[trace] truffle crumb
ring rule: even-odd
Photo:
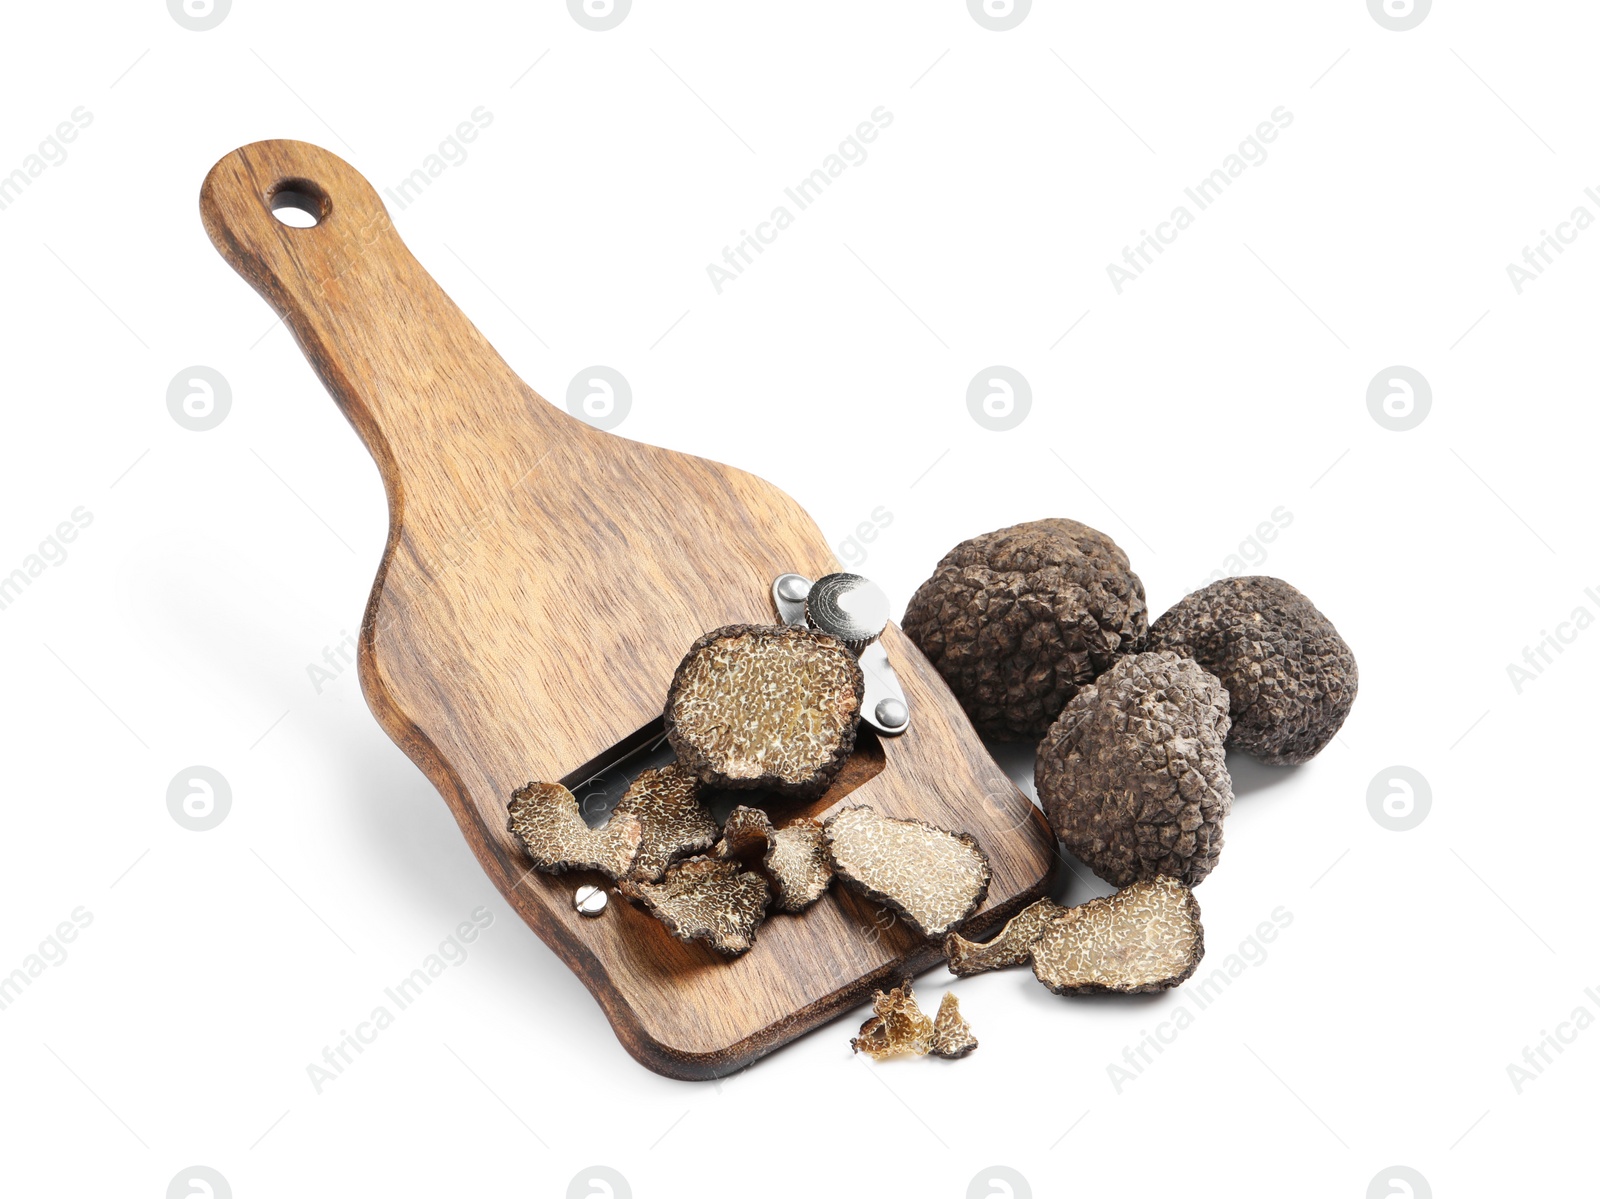
[[[835,637],[799,626],[732,625],[705,634],[694,643],[674,674],[664,714],[665,733],[684,768],[710,786],[732,789],[768,789],[790,797],[811,798],[821,794],[853,750],[865,683],[857,659]]]
[[[631,814],[615,814],[605,826],[593,830],[584,822],[571,791],[559,784],[531,782],[513,792],[508,808],[508,829],[520,841],[536,870],[559,874],[571,869],[597,869],[617,879],[629,869],[644,834],[640,820]]]
[[[979,943],[967,940],[957,933],[950,933],[943,943],[950,971],[959,976],[968,976],[992,970],[1022,965],[1028,961],[1034,943],[1049,925],[1067,910],[1045,897],[1023,909],[1010,919],[996,936],[987,942]]]
[[[768,884],[756,873],[745,871],[738,862],[695,857],[668,866],[660,883],[625,884],[622,888],[629,897],[638,899],[677,938],[684,941],[702,940],[724,956],[737,956],[752,947],[755,932],[764,917],[770,896]]]
[[[857,1036],[851,1040],[852,1049],[880,1060],[901,1054],[932,1055],[952,1059],[965,1057],[979,1046],[967,1022],[960,1014],[959,1003],[953,992],[944,994],[935,1019],[930,1019],[917,1004],[910,979],[886,992],[880,990],[873,995],[873,1015],[864,1022]]]
[[[953,833],[921,821],[884,817],[868,805],[855,805],[839,810],[824,826],[829,851],[836,874],[855,890],[897,912],[913,930],[925,937],[942,936],[966,919],[984,899],[991,877],[991,866],[975,838],[966,833]]]
[[[1228,695],[1217,679],[1191,660],[1165,650],[1125,657],[1073,699],[1037,749],[1035,785],[1048,819],[1065,846],[1099,876],[1120,887],[1165,873],[1192,887],[1204,879],[1216,863],[1223,841],[1223,821],[1232,806],[1232,791],[1223,744],[1229,728]]]
[[[1148,628],[1144,587],[1122,550],[1107,535],[1073,520],[1056,518],[1017,524],[964,541],[948,552],[908,603],[902,627],[944,678],[981,735],[1000,740],[1037,741],[1078,690],[1108,668],[1117,656],[1140,648]]]
[[[878,1060],[904,1053],[923,1055],[927,1054],[935,1029],[934,1023],[921,1011],[915,1000],[910,979],[904,979],[900,985],[889,990],[875,992],[873,999],[873,1015],[863,1023],[857,1037],[852,1040],[852,1049]]]
[[[677,860],[710,849],[716,842],[718,830],[716,823],[699,799],[700,781],[673,762],[665,767],[644,771],[634,780],[615,807],[612,820],[624,815],[637,817],[642,827],[642,837],[628,875],[635,881],[659,881],[667,867]]]
[[[1267,764],[1299,764],[1317,755],[1339,731],[1355,700],[1359,681],[1355,656],[1329,620],[1301,592],[1282,580],[1264,576],[1225,578],[1187,596],[1156,621],[1150,630],[1149,648],[1170,650],[1192,658],[1218,678],[1229,693],[1232,724],[1226,746],[1251,754]]]
[[[1065,995],[1156,992],[1176,986],[1192,975],[1203,956],[1203,934],[1198,903],[1189,888],[1166,876],[1132,884],[1113,895],[1070,908],[1048,924],[1031,948],[1034,975],[1053,992]]]
[[[958,1000],[953,991],[947,991],[943,996],[934,1021],[934,1028],[928,1051],[937,1056],[949,1059],[958,1059],[966,1056],[978,1047],[978,1042],[965,1018],[960,1013]]]

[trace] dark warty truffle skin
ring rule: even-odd
[[[1036,788],[1048,819],[1065,846],[1099,876],[1119,887],[1164,874],[1192,887],[1204,879],[1216,863],[1223,841],[1223,820],[1231,809],[1232,791],[1223,744],[1229,728],[1228,695],[1217,679],[1191,660],[1163,650],[1127,656],[1073,698],[1039,746],[1035,766]]]
[[[1282,580],[1264,575],[1223,579],[1189,595],[1158,619],[1149,631],[1149,649],[1166,649],[1191,658],[1220,679],[1229,692],[1232,724],[1227,747],[1246,752],[1271,765],[1292,765],[1308,761],[1326,747],[1340,729],[1356,698],[1359,674],[1353,653],[1329,620],[1301,592]]]
[[[1051,518],[1010,526],[963,542],[947,553],[910,601],[901,627],[941,673],[981,735],[999,740],[1037,741],[1071,698],[1123,654],[1140,649],[1148,627],[1144,587],[1125,554],[1107,535],[1071,519]]]

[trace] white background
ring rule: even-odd
[[[1600,183],[1591,112],[1597,19],[1590,4],[1445,2],[1408,33],[1383,28],[1362,3],[1040,4],[1010,32],[984,29],[961,3],[637,4],[613,31],[587,31],[558,2],[445,5],[243,0],[210,32],[187,31],[157,1],[8,7],[0,111],[0,174],[12,171],[79,105],[93,121],[0,215],[0,307],[10,399],[0,457],[0,575],[18,567],[78,507],[93,520],[0,616],[7,788],[0,862],[0,974],[19,967],[78,907],[93,920],[0,1016],[5,1192],[160,1197],[185,1166],[210,1165],[238,1195],[561,1194],[588,1165],[620,1170],[634,1195],[884,1193],[958,1197],[993,1164],[1019,1171],[1034,1194],[1360,1195],[1405,1164],[1442,1195],[1564,1192],[1593,1130],[1600,1031],[1584,1028],[1519,1094],[1506,1068],[1580,1006],[1600,1017],[1590,868],[1596,839],[1592,682],[1600,631],[1585,630],[1518,693],[1506,668],[1600,589],[1592,525],[1597,232],[1585,232],[1519,296],[1505,269]],[[1361,694],[1338,742],[1298,770],[1234,761],[1238,799],[1220,866],[1200,890],[1212,967],[1281,907],[1293,923],[1120,1093],[1106,1067],[1194,998],[1191,988],[1145,999],[1060,1000],[1019,970],[959,984],[982,1048],[961,1063],[852,1059],[853,1014],[715,1086],[664,1080],[629,1059],[585,990],[494,893],[432,788],[367,714],[352,668],[316,692],[306,669],[358,623],[387,525],[379,474],[273,314],[208,245],[195,204],[205,170],[234,146],[273,136],[317,141],[392,187],[479,105],[494,116],[466,157],[393,218],[414,252],[530,384],[559,404],[580,368],[611,364],[634,391],[620,434],[738,464],[784,486],[840,545],[880,505],[893,517],[859,566],[903,601],[956,540],[1023,519],[1069,515],[1108,531],[1129,551],[1157,614],[1216,570],[1280,506],[1293,520],[1246,570],[1287,577],[1334,619],[1360,659]],[[305,1070],[480,905],[494,920],[468,953],[320,1095]],[[705,270],[880,105],[894,120],[853,166],[721,295]],[[1275,143],[1120,296],[1105,269],[1281,105],[1294,118]],[[1032,411],[1009,433],[980,428],[965,407],[969,380],[998,363],[1030,380]],[[167,812],[168,782],[197,763],[229,780],[232,810],[211,832],[185,830]],[[233,406],[219,427],[194,433],[168,415],[168,382],[197,363],[223,373]],[[1427,377],[1433,408],[1410,432],[1390,431],[1368,413],[1368,382],[1396,363]],[[1368,784],[1399,763],[1431,784],[1432,810],[1411,832],[1389,831],[1368,813]],[[1066,873],[1061,896],[1073,903],[1105,889]],[[950,979],[941,969],[918,984],[930,1012]]]

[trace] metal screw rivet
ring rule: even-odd
[[[909,716],[908,707],[901,701],[894,698],[886,698],[879,701],[874,710],[875,717],[883,725],[892,729],[898,729],[907,723]]]
[[[574,894],[573,901],[575,909],[584,916],[593,917],[600,915],[606,908],[608,903],[608,893],[595,885],[586,885],[578,887]]]
[[[779,579],[777,585],[777,592],[780,597],[791,602],[800,602],[805,600],[810,590],[810,582],[802,576],[795,574],[786,574]]]

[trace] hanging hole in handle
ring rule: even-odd
[[[268,197],[269,206],[275,218],[282,224],[295,228],[307,228],[316,226],[326,219],[332,206],[328,195],[320,186],[307,179],[284,180],[275,186]]]

